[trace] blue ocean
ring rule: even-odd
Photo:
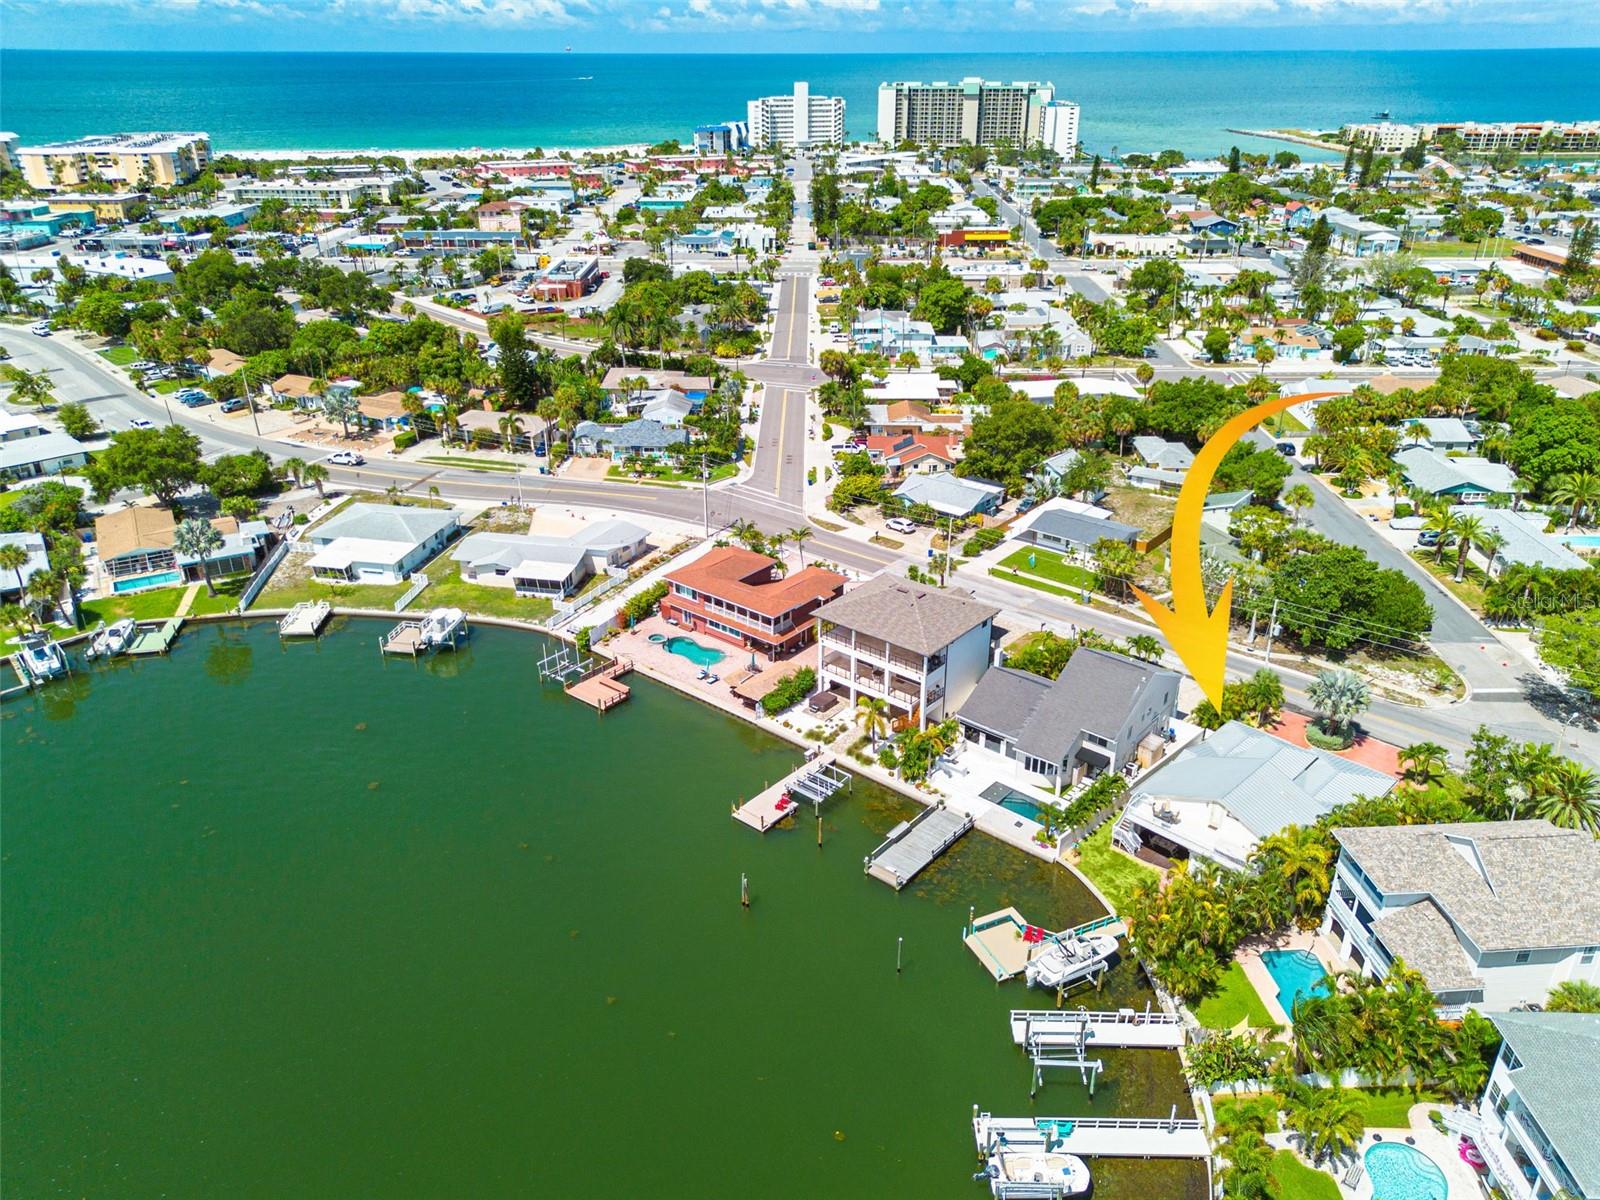
[[[1082,104],[1082,138],[1090,151],[1109,153],[1177,148],[1193,155],[1213,155],[1233,144],[1255,149],[1285,146],[1229,135],[1228,128],[1333,127],[1387,110],[1398,121],[1438,119],[1592,119],[1600,116],[1600,49],[1502,51],[990,54],[686,55],[323,53],[138,53],[0,50],[0,125],[29,142],[117,130],[206,130],[218,149],[301,148],[581,147],[689,136],[695,125],[743,117],[747,98],[789,90],[796,79],[808,80],[813,93],[844,95],[852,137],[875,135],[877,84],[890,79],[954,79],[966,76],[1053,81],[1060,96]]]

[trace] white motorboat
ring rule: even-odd
[[[1117,950],[1117,938],[1109,935],[1076,936],[1067,934],[1058,934],[1046,939],[1042,949],[1025,965],[1024,974],[1028,985],[1051,989],[1059,988],[1087,977],[1102,966]]]
[[[421,623],[421,644],[424,648],[453,647],[468,633],[464,610],[454,607],[442,607],[431,610]]]
[[[1090,1190],[1091,1176],[1087,1164],[1078,1156],[1036,1148],[1010,1149],[1001,1145],[990,1154],[983,1173],[989,1181],[992,1195],[1003,1200],[1047,1200],[1084,1195]]]
[[[16,657],[22,670],[31,679],[41,681],[57,677],[66,673],[68,666],[65,654],[60,646],[43,633],[36,632],[25,635],[21,640]]]
[[[137,623],[131,618],[125,618],[97,631],[91,639],[86,654],[91,659],[116,657],[126,652],[137,634]]]

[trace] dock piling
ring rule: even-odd
[[[740,894],[740,901],[743,908],[748,909],[750,904],[748,878],[746,874],[741,873]]]
[[[900,975],[902,968],[903,936],[897,936],[897,943],[896,968],[896,973]]]

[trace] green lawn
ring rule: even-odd
[[[184,388],[194,386],[194,381],[181,379],[166,379],[155,382],[150,390],[158,394],[172,394]]]
[[[1092,590],[1095,586],[1096,580],[1094,573],[1074,563],[1068,562],[1062,555],[1048,550],[1035,548],[1023,548],[1014,552],[1001,561],[1000,566],[1044,577],[1066,586]]]
[[[419,459],[423,463],[456,467],[473,470],[491,472],[516,473],[522,469],[518,464],[494,460],[449,456],[430,456]]]
[[[1078,599],[1081,593],[1075,589],[1070,590],[1052,585],[1030,576],[997,567],[990,567],[988,573],[992,576],[1028,587],[1053,595]]]
[[[1438,580],[1444,587],[1465,603],[1475,612],[1482,613],[1485,601],[1486,576],[1483,571],[1469,559],[1464,579],[1458,582],[1455,578],[1457,551],[1455,547],[1446,548],[1442,562],[1435,562],[1433,549],[1416,549],[1411,552],[1411,557]]]
[[[663,465],[646,467],[639,477],[624,467],[613,465],[608,469],[607,478],[627,482],[674,482],[701,483],[699,470],[679,471]],[[712,467],[709,473],[709,483],[732,477],[737,472],[737,464],[729,462]]]
[[[127,345],[121,345],[106,348],[100,351],[100,355],[115,365],[124,366],[138,360],[140,356],[134,347]]]
[[[1135,885],[1159,875],[1155,869],[1130,857],[1111,846],[1111,835],[1114,822],[1109,822],[1078,845],[1078,870],[1094,884],[1118,913],[1126,912]]]
[[[252,608],[286,609],[300,602],[324,600],[337,607],[392,610],[393,604],[409,587],[408,583],[387,585],[377,584],[334,584],[321,582],[308,577],[287,578],[281,565],[273,579],[256,598]]]
[[[1360,1101],[1362,1121],[1366,1128],[1406,1128],[1410,1108],[1416,1103],[1445,1104],[1448,1098],[1435,1089],[1423,1088],[1417,1096],[1404,1087],[1346,1089],[1347,1095]],[[1225,1094],[1214,1096],[1212,1102],[1218,1121],[1222,1122],[1236,1109],[1270,1105],[1274,1113],[1283,1103],[1278,1093],[1267,1093],[1261,1096],[1235,1098]],[[1276,1128],[1276,1122],[1269,1119],[1269,1128]]]
[[[1229,964],[1216,991],[1199,1002],[1195,1011],[1200,1023],[1210,1029],[1227,1030],[1236,1027],[1241,1021],[1248,1020],[1250,1027],[1265,1028],[1274,1024],[1263,1002],[1237,962]]]
[[[1285,1149],[1275,1153],[1269,1168],[1270,1194],[1277,1200],[1339,1200],[1341,1193],[1333,1177],[1302,1162],[1292,1151]]]
[[[121,619],[130,617],[139,621],[164,619],[174,615],[186,589],[186,584],[112,596],[84,602],[82,606],[85,628],[91,627],[102,620],[109,624]]]
[[[189,609],[190,615],[210,615],[234,611],[240,598],[251,577],[247,572],[227,578],[217,578],[212,581],[217,595],[211,596],[202,585]]]
[[[458,607],[469,613],[539,622],[549,618],[554,610],[553,601],[539,597],[519,597],[509,588],[493,587],[461,580],[458,564],[447,559],[436,559],[424,569],[432,581],[414,602],[414,606],[421,608],[448,606]]]

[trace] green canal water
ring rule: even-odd
[[[821,850],[811,821],[763,837],[729,819],[728,806],[799,761],[795,749],[638,677],[632,701],[604,717],[535,682],[539,639],[483,628],[465,652],[420,663],[381,659],[375,624],[350,624],[315,644],[281,646],[270,625],[191,626],[168,660],[110,663],[0,708],[4,1072],[0,1103],[7,1197],[519,1197],[587,1192],[668,1197],[987,1196],[972,1179],[971,1104],[1010,1114],[1028,1113],[1029,1072],[1003,1021],[1008,1007],[1047,1003],[1015,982],[997,988],[958,939],[968,913],[1015,903],[1031,920],[1058,927],[1099,914],[1093,898],[1066,874],[975,834],[900,895],[862,875],[861,856],[914,806],[862,783],[827,810]],[[1047,1082],[1039,1114],[1188,1115],[1176,1055],[1112,1050],[1092,1104],[1076,1080]],[[1100,1200],[1203,1197],[1203,1170],[1189,1164],[1103,1161],[1094,1165]],[[1102,1006],[1148,999],[1130,963],[1109,974]],[[752,906],[739,906],[740,874],[750,876]]]

